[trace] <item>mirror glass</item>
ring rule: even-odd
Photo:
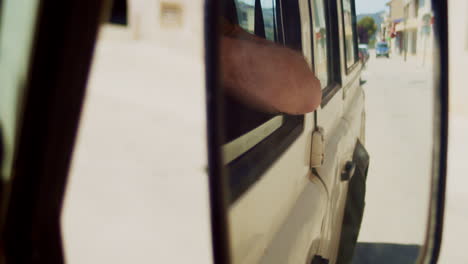
[[[390,1],[384,10],[373,14],[371,4],[375,6],[377,1],[358,0],[356,4],[358,28],[361,39],[368,39],[367,45],[373,47],[373,57],[362,74],[368,82],[363,86],[366,94],[367,130],[367,145],[373,161],[369,169],[369,175],[367,183],[366,207],[355,255],[354,263],[365,263],[371,254],[380,263],[388,263],[382,259],[389,259],[388,255],[394,256],[392,263],[415,263],[420,247],[425,243],[426,223],[428,219],[433,133],[433,102],[438,98],[434,98],[433,69],[434,40],[432,7],[430,0]],[[370,37],[366,29],[372,17],[378,26],[374,38]],[[389,53],[388,57],[379,56],[388,49]]]
[[[228,189],[228,218],[230,251],[232,263],[415,263],[425,242],[430,198],[434,118],[433,56],[434,52],[434,16],[430,0],[224,0],[220,20],[219,86],[222,91],[223,131],[222,157]]]

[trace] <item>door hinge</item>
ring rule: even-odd
[[[316,127],[312,134],[311,151],[310,162],[310,166],[312,169],[321,167],[323,165],[324,161],[324,149],[325,141],[324,137],[323,128],[319,127]]]

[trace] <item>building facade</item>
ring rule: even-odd
[[[203,19],[203,7],[199,1],[185,0],[126,0],[128,22],[127,26],[134,40],[147,41],[170,47],[184,47],[180,50],[186,51],[191,54],[194,49],[198,50],[203,48],[203,43],[189,43],[185,40],[190,38],[194,35],[199,35],[203,33],[203,28],[199,28],[200,23],[191,23],[189,22]]]
[[[381,37],[380,41],[385,41],[389,43],[392,55],[400,55],[404,50],[403,36],[403,32],[397,30],[397,26],[403,22],[404,18],[404,0],[392,0],[386,4],[388,8],[383,15],[383,23],[381,26]]]
[[[386,4],[389,9],[383,25],[385,32],[381,32],[382,36],[390,43],[392,54],[406,57],[415,57],[420,60],[424,64],[426,61],[431,59],[433,46],[433,14],[430,0],[392,0]]]
[[[393,54],[406,57],[415,57],[420,60],[423,64],[432,57],[433,41],[434,37],[433,28],[433,14],[430,0],[393,0],[388,4],[389,8],[391,27],[390,35]]]

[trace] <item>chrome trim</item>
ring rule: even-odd
[[[234,160],[240,156],[244,153],[252,148],[279,128],[281,127],[284,121],[284,116],[280,115],[273,118],[266,122],[249,132],[230,142],[226,144],[222,147],[223,157],[223,164],[225,165]]]

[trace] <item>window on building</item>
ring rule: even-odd
[[[419,2],[418,0],[414,0],[414,2],[412,4],[414,11],[414,17],[417,18],[418,16],[419,6]]]
[[[426,0],[418,0],[419,4],[420,9],[421,8],[424,7],[425,1]]]
[[[235,0],[235,6],[236,8],[239,25],[240,26],[245,30],[251,33],[254,33],[254,28],[255,22],[254,18],[255,12],[255,0],[251,0],[245,1]]]
[[[314,63],[315,73],[318,79],[320,80],[322,88],[323,89],[328,86],[329,82],[328,42],[328,31],[325,8],[324,0],[312,0],[311,11],[313,21],[312,26]]]
[[[344,37],[344,41],[346,62],[346,66],[348,70],[358,61],[357,44],[356,31],[355,33],[356,23],[355,12],[353,4],[351,0],[342,0],[343,16]]]
[[[243,25],[247,24],[248,20],[248,16],[246,11],[242,11],[241,13],[240,11],[240,20],[239,20]]]
[[[123,0],[114,0],[113,3],[110,16],[109,18],[110,20],[109,22],[113,24],[127,25],[128,24],[127,17],[127,1]]]

